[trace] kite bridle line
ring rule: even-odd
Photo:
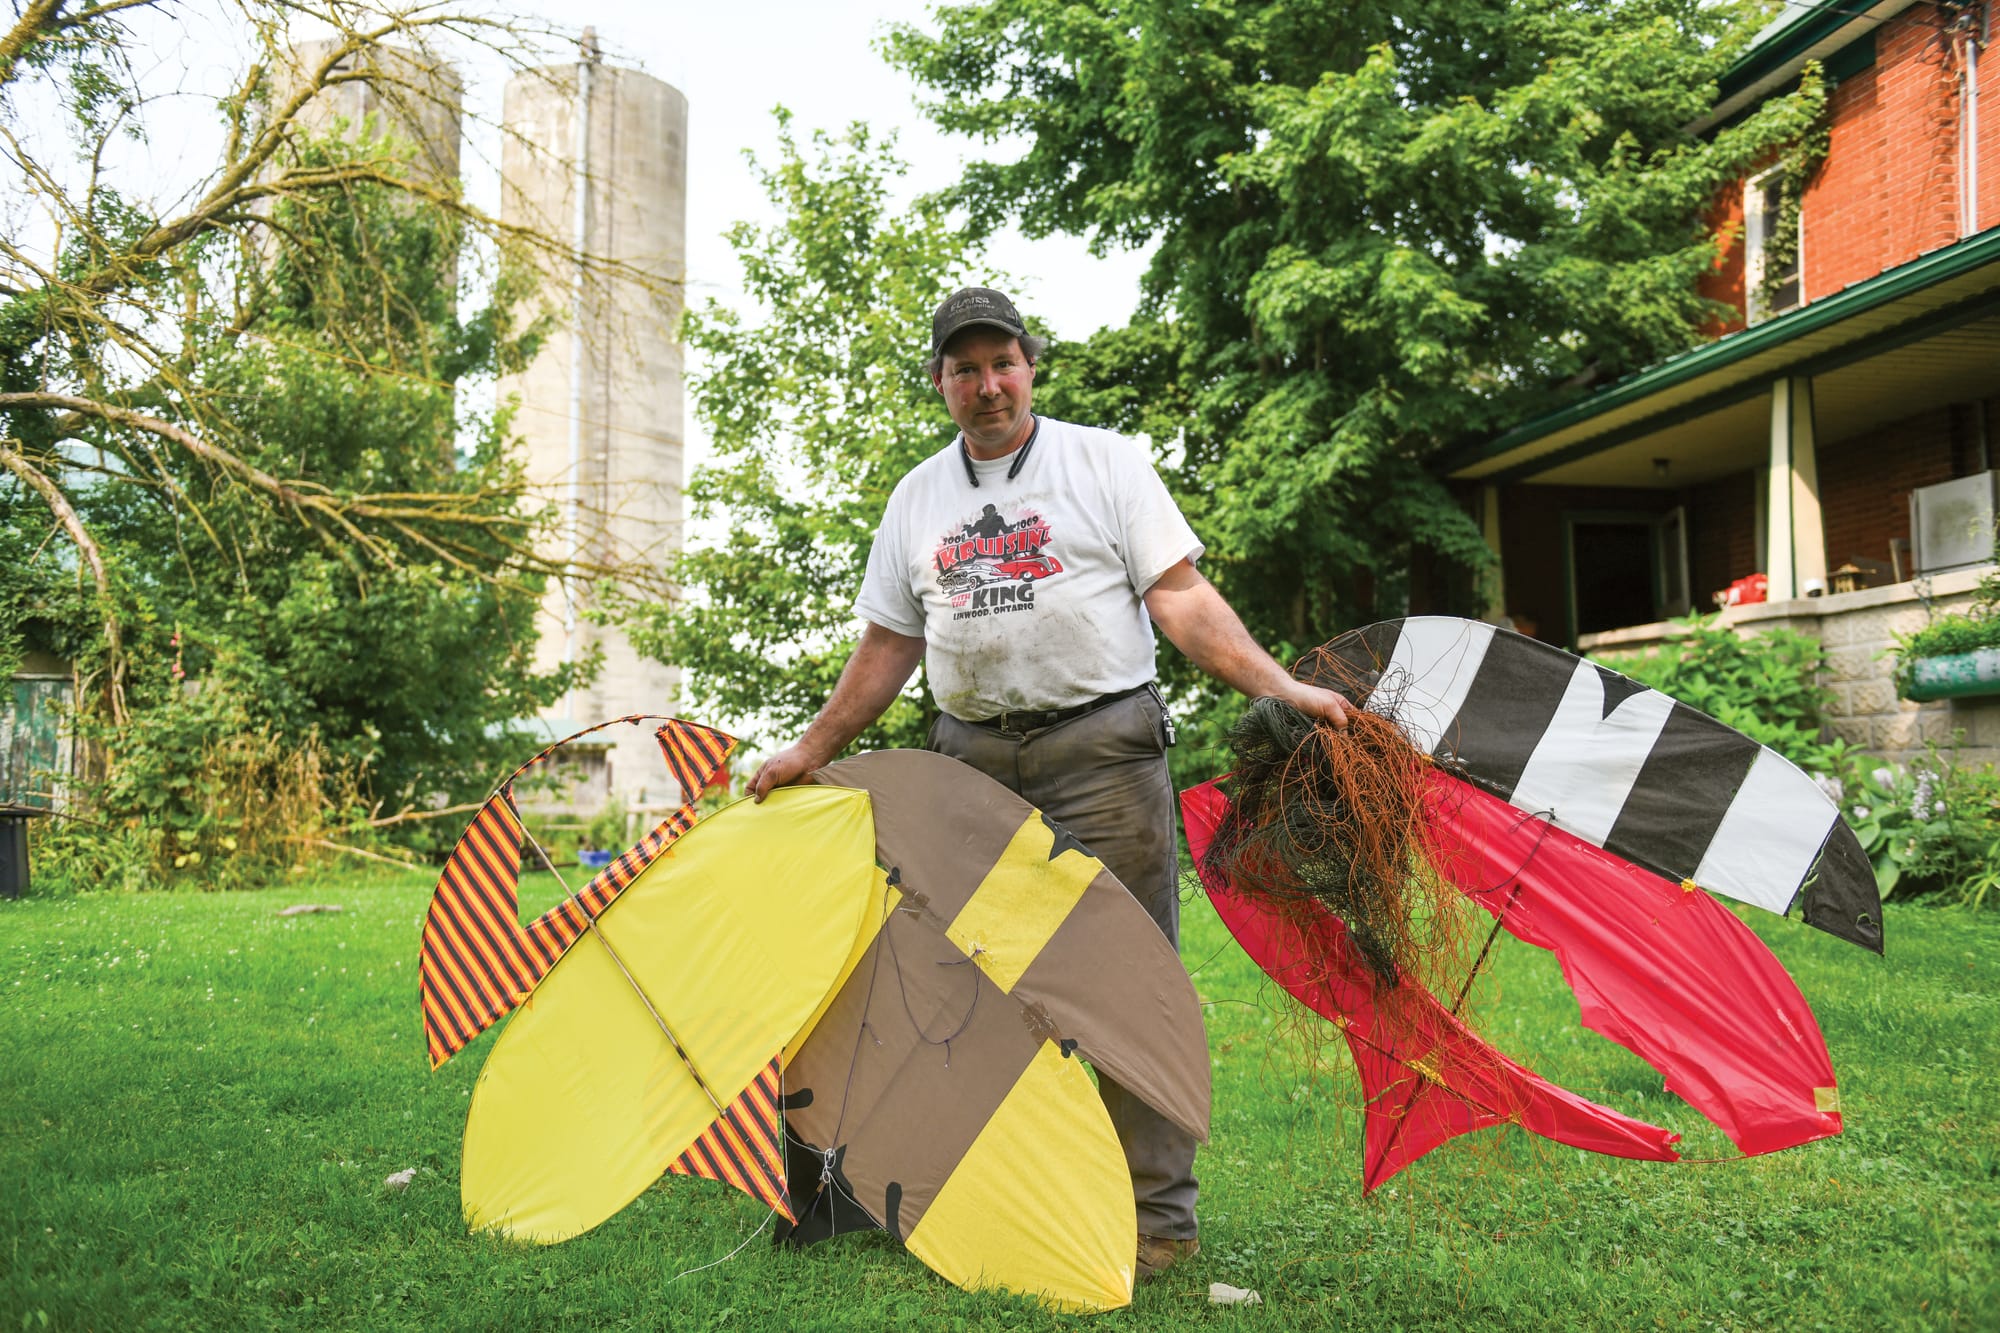
[[[1492,886],[1479,890],[1473,896],[1481,898],[1512,882],[1513,886],[1505,903],[1497,914],[1487,938],[1462,983],[1450,1011],[1455,1018],[1464,1004],[1472,984],[1483,967],[1506,916],[1522,892],[1521,874],[1531,865],[1548,833],[1555,827],[1556,811],[1551,807],[1541,810],[1521,812],[1510,827],[1510,833],[1529,820],[1540,820],[1540,830],[1524,858],[1513,870],[1504,875]]]
[[[909,1004],[904,973],[893,937],[886,933],[896,973],[900,999],[906,1015],[915,1030],[920,1041],[933,1046],[943,1045],[945,1053],[945,1068],[950,1069],[950,1043],[966,1030],[974,1016],[980,995],[980,971],[976,965],[976,958],[985,951],[982,946],[975,945],[971,953],[964,958],[939,960],[936,965],[942,967],[953,967],[975,964],[973,994],[967,1009],[955,1027],[943,1037],[933,1038],[928,1035]]]
[[[839,1113],[828,1137],[831,1147],[819,1148],[800,1139],[791,1131],[788,1119],[782,1123],[785,1136],[806,1151],[816,1153],[820,1159],[820,1176],[811,1207],[816,1209],[830,1186],[866,1215],[868,1210],[840,1183],[837,1174],[837,1155],[846,1112],[850,1104],[852,1081],[858,1064],[861,1038],[867,1034],[880,1046],[880,1038],[874,1038],[867,1018],[879,976],[882,951],[879,940],[874,948],[868,986],[843,1087]],[[915,906],[906,907],[900,901],[891,907],[890,893],[899,891],[902,883],[900,867],[891,866],[884,879],[881,935],[888,935],[890,919],[896,910],[918,911]],[[829,1205],[828,1222],[831,1234],[837,1234],[837,1218]]]
[[[821,1172],[812,1207],[816,1208],[830,1186],[866,1215],[869,1210],[838,1180],[837,1157],[846,1111],[851,1103],[851,1089],[864,1034],[881,1046],[880,1037],[875,1037],[868,1018],[879,981],[884,940],[896,971],[901,1004],[920,1042],[945,1048],[946,1068],[950,1067],[950,1043],[964,1032],[973,1018],[981,991],[981,971],[975,961],[985,949],[977,944],[966,958],[939,960],[937,966],[975,965],[973,996],[964,1015],[950,1033],[940,1038],[929,1037],[909,1004],[900,957],[891,928],[894,913],[903,912],[920,915],[929,910],[924,902],[911,902],[898,866],[889,868],[884,883],[882,924],[873,954],[868,985],[843,1087],[839,1113],[828,1137],[830,1146],[820,1149],[796,1137],[785,1122],[786,1137],[806,1151],[819,1155]],[[902,900],[890,906],[889,892],[900,891]],[[838,1226],[834,1215],[829,1211],[829,1226]]]

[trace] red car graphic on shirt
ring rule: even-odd
[[[1058,559],[1052,555],[1038,554],[999,562],[994,568],[1000,575],[1025,582],[1048,577],[1062,572],[1063,567]]]
[[[966,561],[944,572],[939,579],[940,588],[949,595],[964,596],[974,589],[1009,582],[1028,583],[1062,573],[1063,567],[1056,557],[1045,554],[1019,556],[1003,561],[977,560]]]

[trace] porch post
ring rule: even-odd
[[[1497,624],[1507,612],[1501,541],[1499,487],[1489,484],[1480,488],[1478,518],[1483,539],[1493,554],[1493,561],[1484,576],[1481,591],[1484,604],[1484,619]]]
[[[1802,596],[1809,581],[1825,587],[1826,569],[1824,526],[1819,497],[1813,424],[1812,381],[1799,377],[1786,377],[1773,382],[1767,495],[1766,542],[1766,572],[1769,579],[1769,597],[1776,602]]]

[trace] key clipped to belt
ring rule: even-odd
[[[1165,747],[1174,747],[1177,742],[1177,734],[1174,722],[1157,684],[1153,683],[1146,687],[1160,707],[1162,715],[1162,730]]]

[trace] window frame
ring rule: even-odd
[[[1765,277],[1765,249],[1775,222],[1766,204],[1766,194],[1770,184],[1783,178],[1785,167],[1773,166],[1747,178],[1744,183],[1743,206],[1744,228],[1744,312],[1746,324],[1753,325],[1802,307],[1805,303],[1804,279],[1806,248],[1806,233],[1803,200],[1800,208],[1799,229],[1791,279],[1797,288],[1792,303],[1768,309],[1763,306],[1760,293]]]

